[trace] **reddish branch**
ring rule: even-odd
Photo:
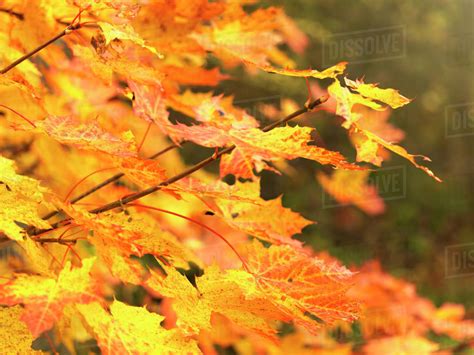
[[[80,16],[82,9],[77,16],[73,20],[66,28],[54,37],[49,40],[23,56],[19,58],[4,68],[0,70],[0,75],[4,74],[34,55],[59,39],[69,34],[74,31],[79,29],[83,27],[79,20],[77,23],[76,21]],[[0,12],[4,12],[9,14],[19,19],[20,20],[24,20],[24,15],[7,9],[0,9]]]
[[[121,207],[159,190],[201,169],[219,159],[222,155],[230,153],[236,148],[235,144],[216,152],[211,156],[194,165],[182,172],[156,185],[135,193],[126,196],[110,203],[89,211],[90,213],[97,214]],[[296,111],[282,119],[271,124],[263,128],[262,131],[267,132],[278,126],[291,120],[303,114],[312,110],[319,105],[327,101],[328,97],[327,96],[323,96],[306,105],[302,108]],[[38,235],[36,234],[47,232],[68,224],[71,222],[71,218],[66,218],[52,225],[52,228],[44,230],[33,230],[29,235]],[[170,150],[175,146],[169,146]]]

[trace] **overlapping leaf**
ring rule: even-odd
[[[158,294],[172,299],[172,306],[178,317],[177,323],[178,327],[188,334],[198,334],[202,330],[211,330],[211,317],[212,313],[218,313],[226,317],[237,325],[266,337],[275,338],[276,331],[270,325],[271,320],[287,318],[267,300],[262,297],[250,300],[245,297],[244,292],[228,275],[220,271],[215,265],[206,269],[204,275],[196,279],[196,288],[191,284],[185,276],[170,268],[165,268],[167,274],[166,278],[154,272],[146,283],[147,287]]]
[[[51,328],[58,320],[61,316],[63,308],[68,304],[75,303],[75,304],[88,303],[97,300],[94,284],[89,274],[96,258],[83,259],[83,264],[81,268],[72,268],[70,262],[67,262],[64,268],[57,277],[57,279],[25,274],[17,274],[14,279],[0,285],[0,304],[11,306],[20,304],[24,305],[25,309],[21,318],[27,325],[34,337],[38,336],[43,332]]]
[[[80,122],[70,117],[64,117],[50,116],[42,121],[38,121],[34,124],[51,137],[61,143],[73,145],[81,149],[85,149],[99,151],[118,156],[125,157],[136,156],[136,148],[133,134],[129,131],[124,133],[119,137],[108,132],[103,129],[95,122]]]
[[[48,190],[40,186],[39,182],[31,178],[25,176],[19,175],[15,172],[15,162],[0,156],[0,231],[4,233],[10,238],[16,240],[22,240],[24,235],[23,225],[31,225],[40,228],[50,228],[49,224],[38,216],[38,207],[41,205],[48,207],[50,205],[45,202],[43,194]]]
[[[161,323],[165,317],[149,311],[143,307],[134,307],[115,300],[110,307],[110,314],[97,302],[86,305],[78,305],[77,308],[92,331],[96,338],[99,346],[103,354],[164,354],[182,353],[195,354],[201,353],[194,340],[184,338],[181,332],[177,329],[169,330],[162,328]]]
[[[334,264],[330,265],[324,261],[285,245],[271,247],[267,249],[260,243],[255,240],[249,248],[247,259],[250,275],[243,271],[229,270],[229,277],[240,285],[247,297],[251,299],[260,295],[273,303],[292,320],[312,332],[316,332],[324,324],[332,324],[337,321],[352,321],[357,318],[359,311],[359,304],[351,300],[346,294],[353,281],[353,274],[344,267]]]
[[[252,169],[259,171],[264,169],[273,170],[265,161],[277,161],[283,159],[289,159],[304,158],[316,161],[322,164],[327,164],[338,168],[356,170],[363,169],[358,166],[347,162],[340,153],[328,150],[314,145],[310,145],[312,129],[308,127],[284,127],[276,128],[268,132],[264,132],[256,128],[223,130],[212,126],[187,126],[179,123],[173,127],[175,134],[180,136],[182,140],[190,140],[198,144],[208,147],[219,147],[235,145],[236,147],[230,156],[223,157],[221,165],[221,177],[231,173],[238,177],[249,178],[253,177]]]
[[[23,310],[20,306],[12,306],[14,307],[0,308],[0,329],[2,329],[2,337],[0,343],[0,347],[4,353],[19,354],[42,354],[42,351],[34,351],[31,346],[34,339],[30,332],[23,322],[19,320]]]
[[[357,123],[362,116],[353,110],[354,105],[359,104],[377,110],[384,107],[372,100],[377,100],[388,104],[395,108],[407,104],[410,100],[402,96],[396,91],[392,89],[380,89],[373,85],[356,82],[346,79],[346,81],[353,88],[359,90],[363,95],[356,94],[350,91],[347,87],[343,87],[337,79],[328,88],[329,93],[334,96],[337,102],[337,106],[336,113],[345,119],[343,126],[350,131],[351,136],[357,135],[357,137],[352,138],[357,150],[357,161],[362,161],[369,162],[375,165],[380,166],[383,160],[379,150],[381,148],[385,148],[401,156],[410,161],[413,165],[422,170],[437,181],[441,181],[430,169],[417,163],[415,159],[418,156],[410,154],[402,147],[391,143],[387,141],[366,129],[362,129]],[[420,156],[426,161],[431,161],[426,156]]]

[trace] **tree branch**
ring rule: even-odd
[[[178,174],[156,185],[135,193],[126,196],[110,203],[89,211],[91,213],[96,214],[108,211],[125,205],[159,190],[164,187],[169,185],[195,172],[217,160],[223,155],[230,153],[237,147],[232,145],[227,147]],[[282,119],[267,126],[262,129],[263,132],[267,132],[278,126],[314,109],[314,108],[328,100],[328,96],[323,96],[306,105],[302,108],[296,111]],[[65,219],[53,224],[51,230],[68,224],[72,220],[69,218]],[[29,234],[31,235],[36,235],[48,231],[47,229],[45,230],[36,230]]]
[[[24,61],[59,39],[72,32],[72,31],[80,29],[82,27],[81,23],[72,24],[72,23],[57,35],[49,40],[28,53],[21,57],[16,60],[4,68],[0,70],[0,76],[6,73]],[[13,13],[8,11],[6,12]]]
[[[95,186],[70,200],[70,203],[73,204],[79,201],[101,189],[106,186],[122,178],[126,174],[122,173],[118,173],[107,179]],[[178,147],[175,143],[154,154],[147,159],[154,159],[171,150]],[[61,212],[61,210],[57,210],[49,213],[42,217],[42,219],[47,220],[51,218]]]

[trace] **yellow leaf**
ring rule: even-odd
[[[70,262],[67,262],[64,268],[57,278],[49,278],[40,276],[23,274],[17,274],[14,279],[0,285],[0,304],[4,304],[10,306],[19,304],[23,304],[25,308],[21,319],[26,323],[32,334],[36,337],[40,335],[43,331],[50,329],[61,316],[63,308],[68,304],[73,303],[87,303],[97,299],[89,274],[96,258],[83,259],[83,264],[81,268],[76,268],[72,269]]]
[[[145,307],[134,307],[115,300],[110,307],[110,314],[97,302],[86,305],[78,305],[77,308],[82,315],[86,323],[94,334],[103,355],[121,354],[201,354],[195,340],[185,338],[179,329],[165,330],[160,324],[165,318],[158,314],[149,312]]]
[[[177,325],[187,334],[199,334],[200,330],[211,330],[211,316],[213,312],[223,315],[237,325],[255,332],[265,337],[274,338],[276,331],[269,325],[271,320],[281,319],[283,315],[265,298],[250,300],[245,297],[243,291],[237,283],[232,280],[216,266],[211,266],[205,270],[204,275],[196,279],[196,288],[185,277],[172,268],[165,267],[166,277],[154,273],[146,283],[147,287],[161,295],[173,299],[173,308],[178,317]]]
[[[346,85],[352,89],[358,92],[362,95],[368,98],[382,102],[390,106],[395,109],[403,106],[411,102],[411,100],[401,95],[397,90],[389,88],[390,89],[382,89],[377,86],[377,84],[365,84],[362,80],[358,80],[354,81],[347,78],[344,78]]]
[[[27,225],[31,225],[40,228],[48,228],[51,226],[39,217],[37,210],[40,205],[49,206],[44,200],[43,192],[47,191],[45,188],[41,187],[38,181],[28,177],[16,174],[14,161],[4,158],[0,156],[0,231],[4,232],[9,238],[16,240],[22,240],[24,235],[24,230],[20,223]]]
[[[0,343],[0,348],[3,354],[42,354],[42,352],[31,349],[32,342],[34,339],[24,323],[19,320],[20,316],[24,310],[19,306],[12,306],[14,307],[0,308],[0,328],[2,332]]]
[[[99,22],[97,23],[101,28],[103,32],[106,41],[106,45],[107,45],[114,40],[129,40],[138,45],[148,50],[160,58],[164,57],[153,47],[146,44],[142,37],[141,39],[139,34],[135,32],[134,28],[129,24],[116,24],[112,25],[108,23],[104,22]]]

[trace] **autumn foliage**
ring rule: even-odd
[[[324,252],[315,252],[293,237],[313,222],[282,204],[282,197],[265,201],[261,196],[260,173],[264,170],[285,175],[285,161],[302,158],[332,168],[314,178],[339,202],[353,204],[368,214],[382,214],[385,205],[368,181],[369,174],[391,154],[400,155],[435,180],[441,180],[420,161],[430,159],[409,153],[398,144],[405,134],[387,122],[391,111],[411,102],[396,90],[346,77],[346,62],[323,70],[297,69],[283,45],[301,55],[308,39],[280,8],[247,7],[257,1],[242,0],[224,1],[192,0],[150,1],[67,0],[19,1],[4,1],[0,10],[0,153],[0,238],[2,250],[0,288],[1,353],[34,353],[43,351],[85,353],[94,350],[106,354],[217,353],[229,348],[239,353],[297,354],[366,352],[374,354],[427,353],[440,349],[429,337],[430,332],[447,335],[466,348],[474,337],[474,322],[464,319],[464,308],[450,303],[438,308],[417,294],[413,285],[384,273],[375,261],[360,268],[348,268]],[[213,92],[222,80],[237,80],[229,74],[237,66],[248,73],[267,72],[311,81],[308,101],[288,115],[276,108],[267,108],[270,124],[265,125],[226,95]],[[314,144],[315,128],[291,122],[320,108],[331,113],[346,131],[357,155],[354,163],[337,151]],[[210,148],[208,158],[184,163],[180,151],[186,144]],[[202,169],[216,164],[218,174]]]

